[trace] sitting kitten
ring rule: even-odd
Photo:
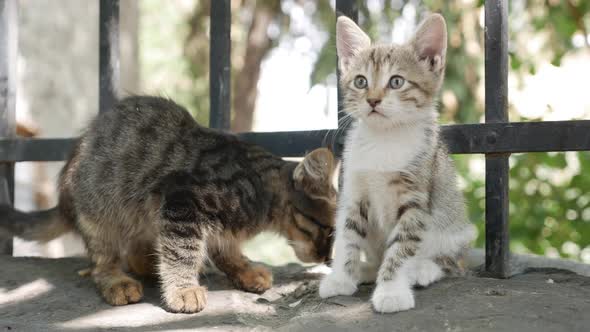
[[[0,209],[0,234],[15,235],[29,240],[48,241],[71,229],[77,230],[85,241],[89,256],[93,262],[92,277],[105,300],[112,305],[123,305],[140,301],[142,297],[142,284],[123,271],[124,264],[137,275],[150,274],[155,259],[161,284],[163,300],[170,311],[188,313],[201,311],[206,305],[206,289],[199,284],[198,274],[207,256],[239,289],[260,293],[271,287],[272,275],[266,268],[251,265],[241,252],[240,243],[262,231],[272,231],[283,235],[289,240],[298,258],[305,262],[324,262],[330,255],[336,200],[336,193],[331,183],[335,164],[331,152],[326,149],[318,149],[308,154],[301,163],[284,161],[255,145],[240,141],[234,136],[199,126],[187,111],[170,100],[153,97],[130,97],[119,102],[113,110],[99,115],[82,136],[73,154],[62,170],[59,181],[59,205],[54,209],[26,214],[5,206]]]
[[[337,49],[340,61],[341,74],[340,84],[345,93],[343,109],[357,120],[347,137],[344,155],[343,187],[340,196],[336,222],[335,256],[332,273],[322,280],[319,291],[321,298],[354,294],[359,283],[377,281],[372,298],[374,309],[379,312],[395,312],[415,307],[411,286],[426,286],[438,280],[448,273],[460,273],[462,269],[460,258],[463,252],[474,238],[476,229],[467,221],[463,199],[456,185],[456,171],[440,137],[436,119],[435,98],[443,81],[446,49],[446,25],[442,16],[436,14],[430,16],[421,24],[412,40],[404,45],[372,45],[368,36],[350,19],[341,16],[337,22]],[[361,251],[366,255],[366,262],[361,262]]]

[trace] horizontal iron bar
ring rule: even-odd
[[[13,161],[19,162],[26,161],[62,161],[68,159],[71,151],[72,151],[77,141],[77,138],[52,138],[48,139],[30,138],[21,138],[19,139],[0,139],[0,162]]]
[[[563,151],[579,151],[590,150],[590,120],[568,121],[524,122],[469,124],[442,126],[442,136],[446,142],[451,153],[456,154],[479,154]],[[335,142],[343,144],[343,136],[336,137],[336,130],[316,130],[318,131],[244,133],[239,135],[244,139],[264,146],[274,153],[284,156],[301,156],[306,152],[320,146],[333,146]]]
[[[569,121],[523,122],[470,124],[442,126],[442,134],[452,154],[478,154],[565,151],[581,151],[590,150],[590,120]],[[261,145],[277,155],[288,157],[295,157],[302,156],[307,152],[321,146],[333,148],[337,144],[343,144],[343,138],[335,129],[323,130],[275,132],[252,132],[237,134],[240,138],[253,143]],[[23,161],[60,161],[66,159],[76,142],[77,138],[39,139],[6,139],[0,139],[0,162]]]
[[[442,134],[449,147],[450,152],[454,154],[502,153],[542,152],[557,151],[581,151],[590,150],[590,120],[576,120],[573,121],[512,122],[504,123],[487,123],[443,126]]]
[[[339,140],[336,136],[336,130],[321,129],[323,130],[297,131],[271,132],[250,132],[237,134],[241,139],[262,146],[274,154],[284,157],[299,157],[314,149],[321,147],[328,147],[333,149],[336,144]]]

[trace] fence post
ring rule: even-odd
[[[119,61],[119,0],[100,0],[99,9],[99,112],[103,112],[111,109],[118,99],[120,76]]]
[[[217,0],[211,1],[210,16],[210,71],[209,75],[210,81],[210,112],[209,127],[218,129],[230,130],[231,112],[231,59],[230,55],[231,49],[231,0]]]
[[[486,154],[486,207],[485,211],[486,225],[486,248],[485,267],[486,273],[494,277],[505,278],[510,276],[509,259],[509,183],[509,154]],[[508,69],[508,0],[486,0],[485,5],[485,122],[490,123],[508,122],[508,89],[507,85]],[[497,133],[491,133],[486,138],[489,142],[497,137]]]
[[[17,41],[17,0],[0,0],[0,137],[7,138],[12,138],[16,136],[15,102],[16,96],[16,75]],[[14,201],[14,162],[5,162],[0,164],[0,204],[5,204],[12,205]],[[12,254],[12,239],[0,240],[0,254]]]

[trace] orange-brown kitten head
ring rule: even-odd
[[[287,220],[284,231],[298,258],[304,262],[315,262],[319,263],[328,261],[331,253],[333,238],[337,195],[332,182],[336,163],[333,155],[328,149],[322,148],[311,151],[295,168],[292,173],[291,184],[289,191],[290,220]]]

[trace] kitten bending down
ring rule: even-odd
[[[285,161],[254,145],[240,141],[233,136],[199,126],[186,110],[169,100],[152,97],[130,97],[118,103],[113,110],[99,115],[83,135],[73,154],[62,170],[59,181],[59,202],[56,208],[41,212],[23,213],[5,206],[0,209],[0,234],[13,235],[32,240],[48,241],[71,229],[77,230],[85,241],[89,256],[94,264],[92,276],[105,301],[113,305],[123,305],[140,301],[142,297],[142,284],[123,271],[125,266],[137,275],[149,274],[156,267],[161,283],[163,301],[170,310],[176,312],[199,312],[206,305],[206,289],[199,284],[198,274],[207,256],[226,274],[236,287],[247,291],[260,293],[271,287],[272,274],[264,268],[251,265],[241,252],[240,246],[243,241],[264,230],[277,232],[289,239],[299,259],[306,262],[324,262],[330,255],[336,194],[331,184],[335,160],[327,149],[319,149],[309,153],[301,163]]]
[[[340,197],[336,222],[335,256],[332,273],[322,280],[319,291],[322,298],[338,295],[352,295],[356,290],[359,283],[377,281],[371,302],[377,312],[394,312],[414,308],[413,285],[426,286],[448,274],[462,272],[461,255],[475,237],[475,228],[467,220],[462,196],[457,188],[454,166],[439,135],[435,105],[435,97],[440,88],[444,76],[446,45],[446,24],[441,15],[430,15],[421,25],[412,40],[404,45],[372,45],[368,36],[352,21],[344,16],[337,21],[337,47],[342,74],[340,84],[345,92],[344,110],[358,120],[348,134],[344,155],[343,187]],[[361,262],[361,251],[367,259]]]

